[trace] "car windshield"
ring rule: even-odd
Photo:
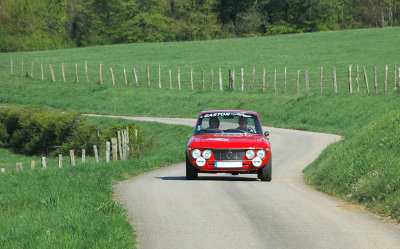
[[[211,113],[205,113],[200,115],[196,125],[195,132],[196,135],[201,134],[221,134],[232,133],[239,134],[243,133],[258,134],[262,134],[262,129],[259,122],[257,115],[249,113],[237,112],[215,112]]]

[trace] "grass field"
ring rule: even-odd
[[[99,82],[99,63],[103,64],[104,85],[111,86],[109,67],[113,68],[117,84],[124,85],[123,68],[128,69],[128,79],[133,83],[132,66],[137,69],[139,81],[143,85],[147,85],[146,74],[146,67],[150,66],[150,75],[152,86],[158,87],[158,64],[161,64],[163,86],[167,87],[169,83],[168,69],[172,69],[173,85],[177,89],[177,67],[181,68],[182,89],[190,89],[190,68],[194,69],[194,80],[196,89],[201,89],[201,69],[205,69],[205,78],[208,90],[210,86],[210,69],[214,71],[214,84],[218,83],[218,68],[222,68],[223,83],[227,85],[229,68],[234,68],[236,73],[236,87],[240,79],[240,67],[245,69],[245,87],[248,91],[252,67],[256,67],[255,90],[261,89],[262,67],[266,68],[267,91],[273,91],[273,70],[277,69],[277,84],[278,91],[283,92],[283,77],[284,67],[287,67],[288,91],[295,92],[297,70],[302,70],[300,84],[304,92],[304,74],[303,70],[307,68],[309,72],[311,91],[319,91],[320,67],[324,67],[324,75],[323,82],[325,91],[332,91],[332,67],[336,67],[340,93],[347,91],[347,68],[349,64],[353,65],[353,81],[355,86],[356,65],[365,66],[367,71],[371,90],[373,79],[373,66],[377,66],[379,85],[382,91],[385,65],[389,65],[389,83],[393,87],[393,66],[398,63],[399,45],[397,41],[400,34],[400,27],[381,29],[353,30],[335,32],[325,32],[263,37],[190,42],[152,43],[103,46],[61,50],[15,53],[0,53],[0,75],[3,79],[10,71],[10,61],[12,57],[15,65],[15,73],[19,75],[21,70],[21,60],[24,59],[24,73],[30,72],[30,61],[34,62],[34,78],[41,79],[40,61],[44,63],[45,77],[49,82],[51,78],[48,65],[52,63],[57,81],[62,82],[61,69],[61,62],[65,63],[67,81],[71,82],[75,81],[75,63],[79,64],[79,76],[80,82],[86,82],[83,63],[87,60],[91,82]],[[361,83],[361,90],[365,92],[365,86]]]
[[[140,44],[121,45],[65,50],[20,53],[0,53],[0,105],[42,105],[49,109],[72,110],[89,113],[171,117],[188,117],[195,118],[199,111],[209,109],[247,109],[257,111],[261,117],[263,125],[333,133],[343,135],[343,140],[325,150],[318,160],[305,170],[306,181],[321,190],[351,202],[361,204],[375,211],[400,221],[399,207],[400,193],[399,189],[400,133],[399,126],[400,96],[393,93],[393,65],[400,64],[397,39],[400,35],[400,28],[357,30],[256,38],[222,40],[198,42]],[[100,190],[89,187],[86,193],[103,195],[96,204],[104,202],[112,206],[111,193],[111,181],[123,179],[160,165],[156,155],[165,154],[164,166],[179,160],[167,156],[184,149],[186,138],[191,132],[192,128],[162,126],[166,131],[164,144],[157,144],[151,124],[139,123],[149,144],[154,140],[155,154],[147,154],[143,160],[125,163],[117,163],[111,167],[99,164],[102,174],[111,174],[110,178],[93,177],[94,185],[104,180],[110,185]],[[114,227],[117,234],[106,229],[92,233],[71,232],[79,235],[74,242],[77,247],[130,247],[133,243],[123,210],[113,209],[120,227]],[[201,75],[199,69],[214,70],[214,84],[217,83],[217,71],[220,66],[224,69],[224,86],[227,86],[227,69],[234,67],[237,74],[243,66],[246,70],[246,89],[245,93],[209,90],[209,78],[206,92],[200,90]],[[351,95],[347,93],[347,64],[367,66],[371,90],[373,79],[371,74],[373,65],[378,66],[379,95],[361,93]],[[9,75],[11,57],[18,63],[23,57],[25,62],[35,60],[35,79]],[[43,199],[46,203],[52,195],[36,196],[24,205],[13,197],[0,205],[0,209],[11,212],[21,205],[30,209]],[[304,80],[300,81],[303,92],[294,95],[297,69],[310,68],[311,95],[304,94]],[[179,67],[183,73],[182,77],[183,91],[171,90],[164,87],[168,79],[167,69]],[[123,86],[122,68],[138,67],[141,84],[140,88]],[[89,63],[90,75],[98,75],[98,63],[104,63],[104,75],[108,77],[103,85],[94,84],[98,79],[93,76],[90,84],[82,83],[85,79],[82,65],[86,59]],[[40,61],[57,65],[58,83],[49,82],[50,77],[46,70],[46,81],[38,80]],[[28,188],[18,185],[19,175],[14,171],[12,180],[1,181],[2,201],[8,189]],[[96,170],[89,164],[75,169],[65,169],[71,179],[85,171],[90,175]],[[338,70],[339,94],[332,94],[331,69],[334,65]],[[387,63],[389,67],[389,93],[383,94],[383,70]],[[250,68],[254,65],[257,69],[256,86],[254,91],[249,91]],[[260,69],[267,67],[267,93],[261,93]],[[278,94],[272,94],[271,73],[275,67],[278,71]],[[70,82],[61,83],[60,66],[61,61],[68,63],[68,78]],[[283,69],[286,65],[290,73],[288,79],[289,94],[283,94]],[[43,173],[26,173],[28,185],[40,181]],[[106,68],[112,66],[117,73],[117,86],[113,87]],[[324,94],[319,93],[319,66],[324,66]],[[194,67],[196,90],[191,93],[188,71]],[[73,83],[75,61],[80,62],[80,83]],[[4,163],[15,168],[16,155],[4,154]],[[152,86],[148,88],[145,81],[146,65],[151,67]],[[7,222],[1,229],[16,226],[17,222],[6,216],[0,223]],[[158,90],[158,62],[162,65],[163,88]],[[92,238],[100,235],[101,244],[87,244],[86,238]],[[0,236],[0,243],[17,240],[9,234]],[[39,247],[43,244],[14,244],[14,247]],[[124,237],[121,244],[113,245],[114,238]],[[94,223],[82,223],[82,228],[90,228]],[[142,165],[143,170],[136,171],[132,165]],[[54,241],[52,245],[59,248],[61,242]],[[31,159],[26,157],[24,164],[28,165]],[[107,126],[108,121],[95,121]],[[47,236],[44,232],[36,243]],[[29,229],[19,235],[32,233]],[[14,70],[19,73],[19,63]],[[29,222],[29,215],[22,222]],[[361,92],[366,90],[361,84]],[[43,219],[51,220],[43,214]],[[353,85],[356,76],[353,72]],[[105,221],[112,223],[114,218]],[[59,214],[66,210],[60,209]]]
[[[3,149],[0,150],[1,163],[0,167],[6,167],[6,173],[0,176],[0,236],[0,248],[130,248],[135,247],[132,229],[127,219],[125,210],[118,204],[114,203],[112,199],[113,183],[137,175],[155,168],[179,162],[184,160],[185,141],[192,128],[137,122],[142,128],[147,149],[141,159],[105,163],[104,159],[98,164],[94,163],[94,158],[88,158],[88,163],[72,167],[64,161],[64,169],[58,169],[58,159],[48,159],[48,170],[43,170],[39,167],[35,170],[30,170],[28,166],[31,160],[39,161],[39,158],[13,155]],[[125,123],[127,120],[112,120],[94,117],[91,121],[107,127],[112,123]],[[23,172],[16,172],[14,168],[17,161],[22,162],[25,168]],[[156,134],[162,137],[156,139]]]

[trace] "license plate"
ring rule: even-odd
[[[215,162],[214,164],[214,168],[242,168],[242,162]]]

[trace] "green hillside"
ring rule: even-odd
[[[373,66],[377,67],[379,86],[383,90],[385,64],[389,66],[389,73],[388,82],[393,86],[393,67],[398,61],[400,28],[351,30],[338,32],[326,32],[251,38],[243,38],[194,42],[148,43],[90,47],[75,49],[18,53],[0,53],[0,74],[3,79],[9,74],[11,57],[14,61],[14,72],[20,76],[22,58],[24,62],[24,73],[30,72],[30,62],[34,61],[34,79],[40,79],[40,61],[44,64],[45,80],[51,79],[48,63],[53,65],[57,82],[62,82],[61,69],[61,62],[65,63],[66,79],[70,82],[75,82],[75,63],[78,63],[79,78],[81,82],[86,82],[86,77],[84,73],[84,61],[88,62],[89,77],[92,83],[99,82],[99,63],[103,64],[103,80],[106,85],[111,85],[111,78],[109,68],[112,67],[116,78],[116,84],[124,85],[123,67],[127,69],[130,83],[135,82],[131,70],[134,66],[137,70],[139,80],[142,85],[147,85],[146,74],[146,67],[150,67],[150,77],[152,85],[156,87],[158,83],[158,64],[161,64],[161,74],[163,87],[169,86],[169,78],[168,69],[172,70],[173,86],[177,88],[177,67],[181,69],[182,89],[190,89],[190,68],[193,68],[195,87],[200,90],[201,74],[201,69],[205,69],[205,78],[208,89],[210,85],[210,69],[214,74],[214,84],[218,83],[218,69],[222,68],[223,83],[227,84],[229,68],[235,68],[237,85],[240,78],[240,68],[244,68],[245,74],[245,88],[249,89],[252,67],[256,68],[255,83],[255,89],[261,89],[262,68],[266,68],[267,91],[271,91],[273,82],[273,71],[277,68],[277,83],[279,91],[283,91],[283,77],[284,67],[287,67],[288,91],[295,92],[297,70],[301,70],[300,85],[304,92],[304,68],[309,70],[310,85],[311,91],[319,91],[320,67],[324,67],[324,75],[323,82],[325,90],[332,90],[332,68],[336,67],[339,92],[347,91],[347,69],[349,64],[353,65],[353,83],[355,87],[356,65],[360,65],[360,77],[361,91],[365,91],[365,87],[362,81],[362,66],[366,67],[371,89],[373,80]]]
[[[343,140],[327,148],[319,158],[305,170],[305,178],[308,183],[327,193],[364,206],[399,221],[399,150],[399,93],[393,93],[394,76],[393,67],[400,64],[397,39],[400,35],[400,28],[390,28],[304,34],[256,38],[218,40],[199,42],[133,44],[50,51],[0,54],[0,105],[39,105],[52,109],[109,114],[173,117],[195,117],[203,109],[249,109],[259,112],[263,125],[333,133],[343,135]],[[366,66],[371,92],[366,95],[363,80],[360,73],[360,93],[348,94],[347,66],[353,64],[353,90],[355,90],[355,65]],[[246,89],[243,93],[239,91],[230,92],[226,90],[228,69],[235,68],[237,86],[240,78],[239,73],[242,66],[245,70]],[[209,73],[206,77],[206,91],[201,90],[201,69],[214,71],[214,84],[218,83],[217,71],[220,66],[223,70],[223,82],[225,89],[222,93],[215,87],[211,91]],[[187,128],[169,128],[168,134],[179,134],[173,145],[162,148],[162,155],[169,155],[168,151],[178,151],[185,145]],[[141,86],[124,86],[122,69],[136,67]],[[296,85],[297,69],[310,71],[311,94],[304,94],[305,84],[303,70],[300,83],[301,93],[296,95]],[[121,169],[114,178],[105,179],[110,189],[114,180],[122,179],[138,173]],[[23,58],[25,62],[24,74],[30,70],[30,61],[34,61],[34,79],[20,76],[20,63]],[[338,72],[338,94],[332,92],[332,67],[336,67]],[[264,66],[267,70],[267,93],[261,92],[261,71]],[[386,63],[389,68],[388,93],[383,93],[384,71]],[[373,66],[377,66],[379,93],[375,94],[373,88]],[[256,67],[255,89],[251,92],[249,84],[252,66]],[[285,66],[288,71],[288,93],[283,94],[283,72]],[[324,93],[319,93],[320,65],[324,67]],[[62,82],[60,62],[66,63],[68,83]],[[182,73],[182,91],[177,90],[176,72],[179,66]],[[91,83],[86,83],[83,65],[84,61],[88,61]],[[58,82],[51,82],[48,67],[49,62],[53,65]],[[277,85],[279,93],[273,94],[273,69],[278,71]],[[103,64],[104,84],[98,85],[98,65]],[[113,88],[108,67],[113,67],[118,84]],[[194,70],[195,91],[190,91],[190,67]],[[40,80],[40,61],[46,66],[45,81]],[[75,83],[74,62],[79,62],[79,83]],[[158,66],[160,62],[162,71],[162,89],[158,88]],[[158,161],[148,155],[142,169],[149,170],[150,162]],[[168,89],[169,81],[168,68],[173,70],[173,90]],[[148,132],[147,142],[152,144],[151,126],[141,122]],[[146,66],[150,67],[151,88],[146,85]],[[125,237],[131,232],[126,223],[119,223]],[[10,75],[10,58],[15,62],[15,75]],[[105,241],[91,247],[114,247]],[[10,210],[10,202],[2,202],[0,208]],[[0,236],[0,242],[17,238]],[[112,204],[109,192],[105,198]],[[163,162],[173,162],[172,158],[166,158]],[[125,241],[130,245],[132,238],[128,237]],[[16,248],[25,245],[16,243]],[[15,183],[6,182],[9,187]],[[123,210],[116,211],[123,216]],[[88,233],[81,236],[95,236]],[[133,83],[132,73],[129,81]],[[182,153],[180,160],[184,160]],[[61,244],[53,243],[57,247]],[[14,167],[15,163],[9,162]]]

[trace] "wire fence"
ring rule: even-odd
[[[101,64],[75,63],[59,63],[59,65],[45,64],[41,62],[31,61],[27,63],[22,60],[16,64],[11,58],[10,74],[35,79],[39,79],[43,81],[100,84],[110,86],[131,86],[140,87],[163,88],[182,90],[200,91],[215,90],[248,91],[274,93],[307,93],[324,92],[347,93],[381,93],[400,92],[400,67],[396,65],[380,65],[375,67],[359,65],[350,65],[346,68],[342,67],[332,68],[317,67],[300,69],[286,67],[280,68],[257,67],[247,68],[231,68],[223,67],[204,69],[194,69],[190,66],[178,67],[173,69],[164,67],[160,64],[146,67],[123,67],[119,66],[111,67]]]

